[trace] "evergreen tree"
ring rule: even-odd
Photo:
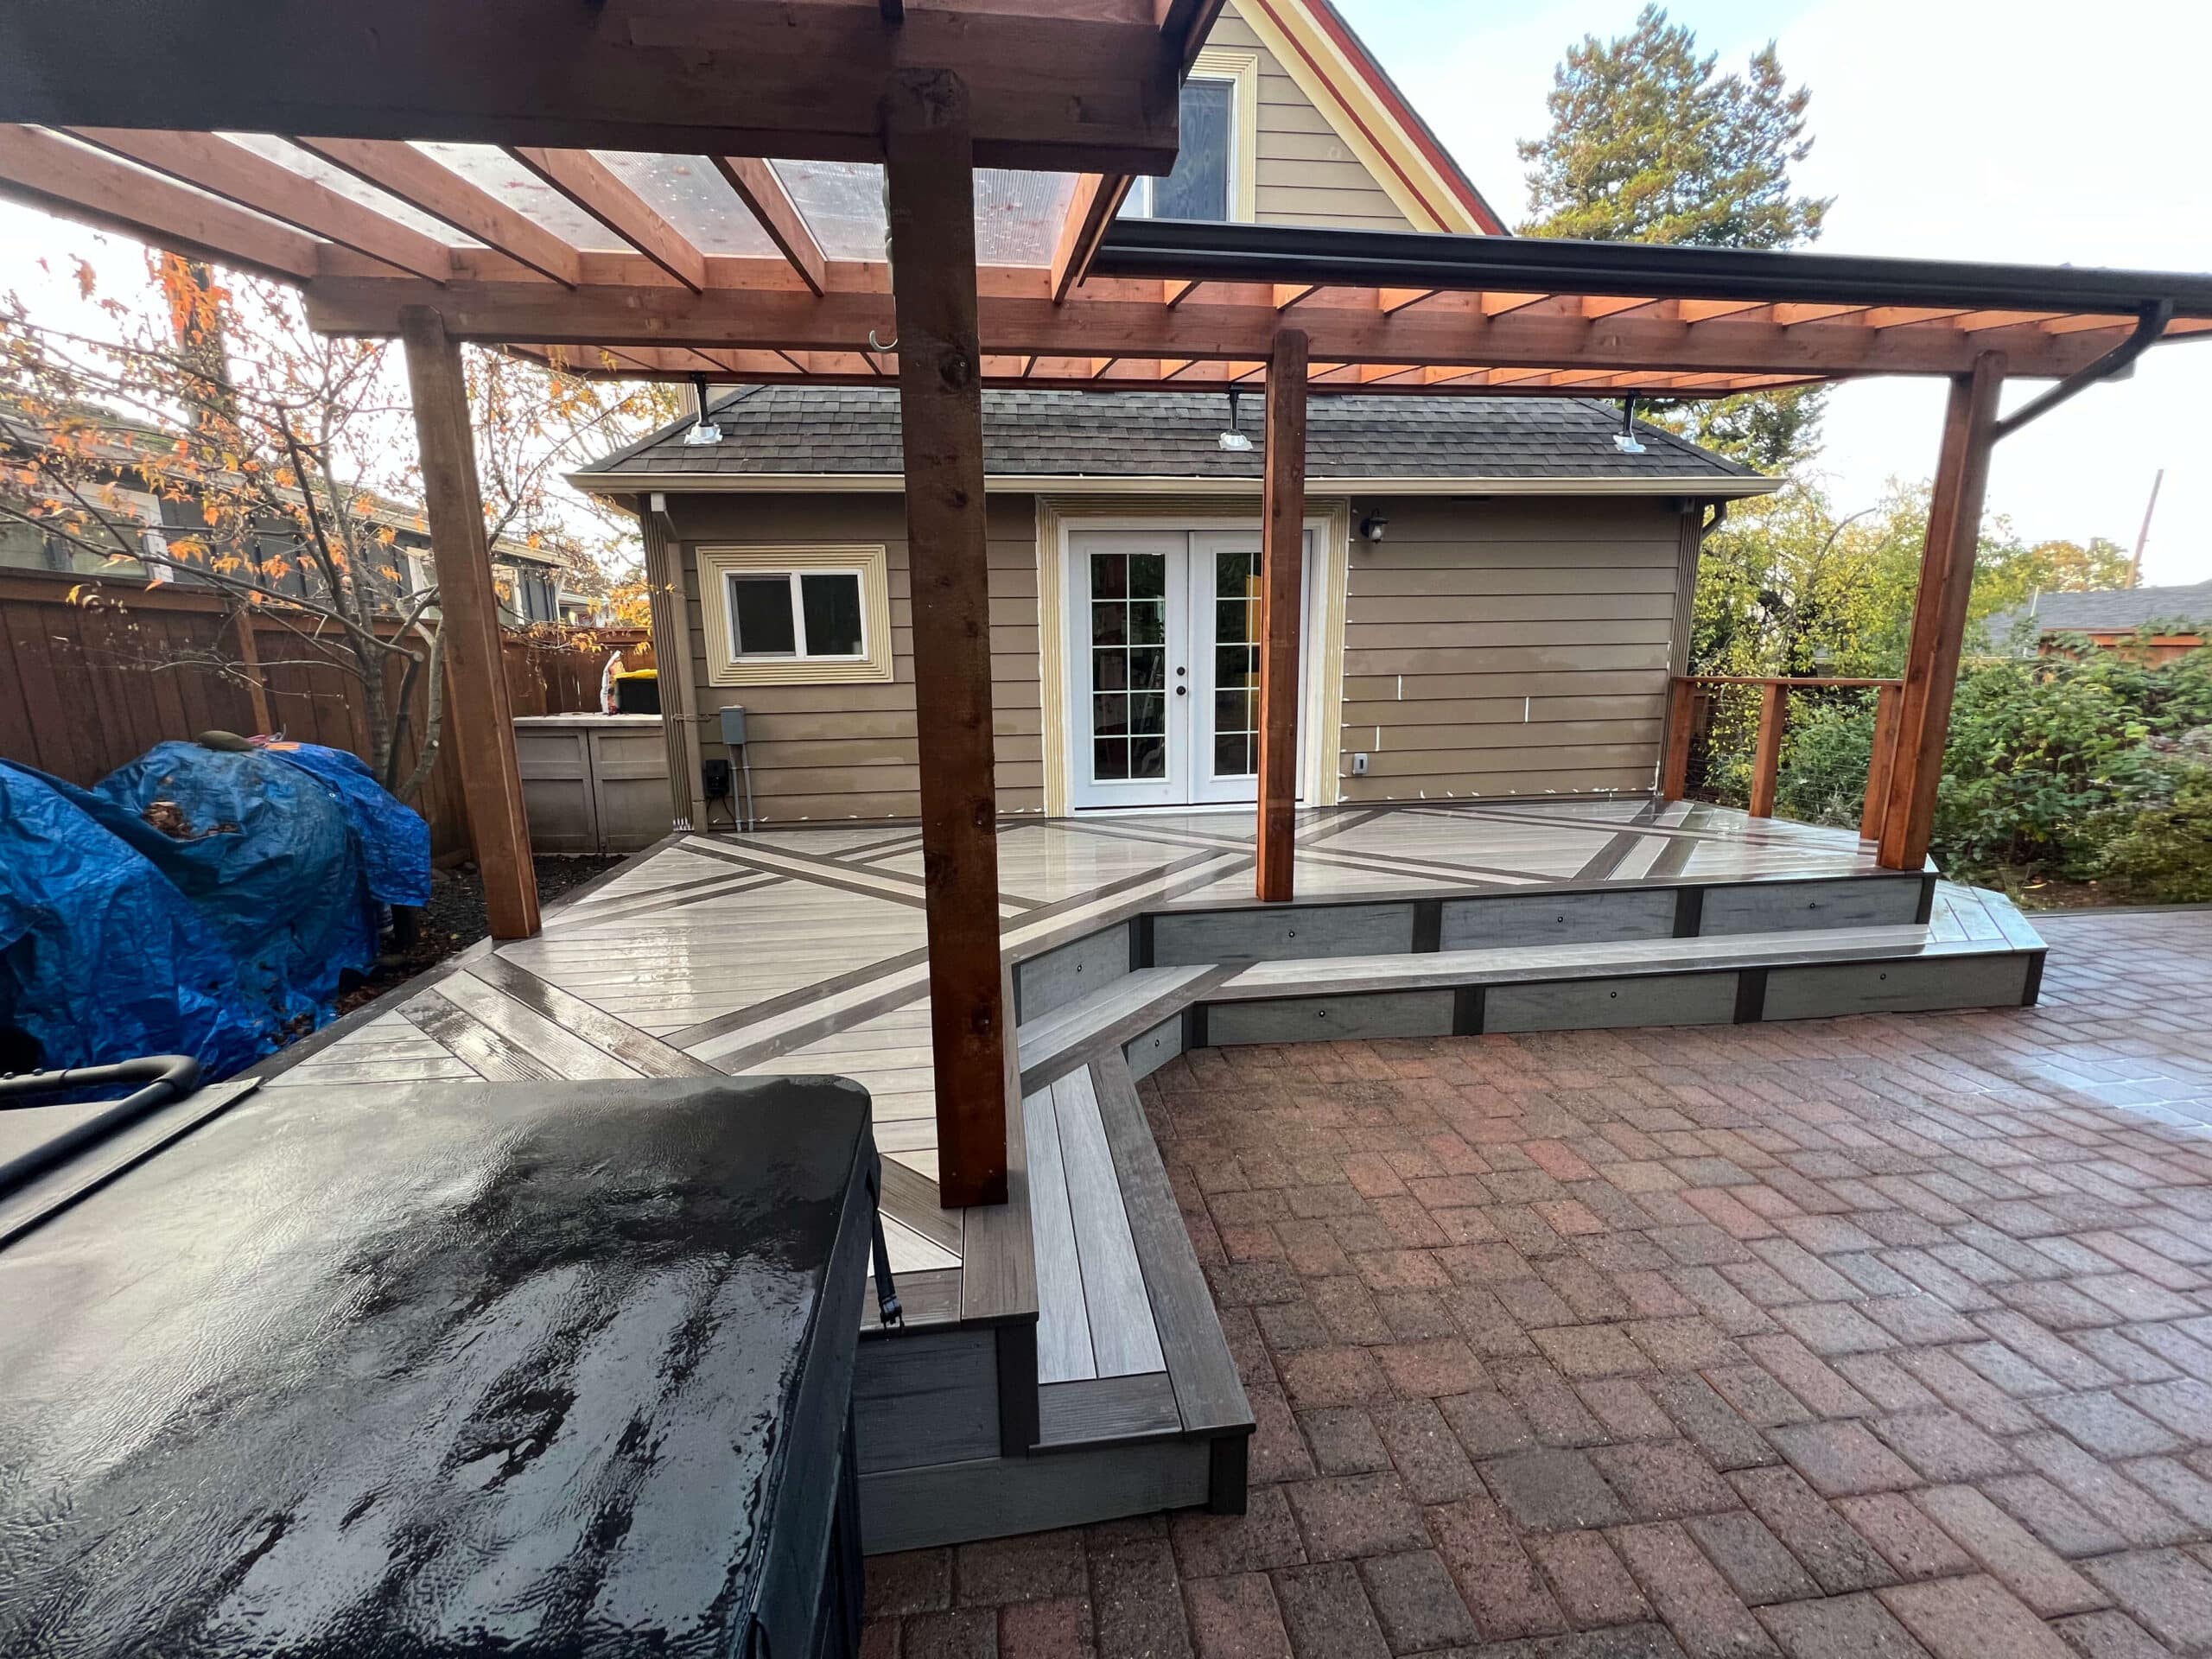
[[[1751,58],[1746,73],[1719,74],[1717,54],[1699,53],[1694,31],[1670,22],[1664,9],[1648,4],[1630,34],[1604,42],[1592,35],[1568,48],[1548,99],[1552,127],[1543,138],[1518,144],[1529,172],[1530,216],[1521,230],[1529,235],[1757,249],[1798,247],[1817,238],[1830,200],[1793,193],[1789,169],[1811,150],[1805,119],[1810,92],[1789,86],[1772,41]],[[1821,400],[1818,391],[1794,390],[1658,410],[1670,426],[1764,470],[1781,471],[1814,448]]]

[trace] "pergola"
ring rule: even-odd
[[[315,328],[404,340],[454,688],[448,705],[495,936],[528,936],[538,923],[458,346],[480,342],[601,375],[896,385],[902,406],[931,999],[943,1200],[949,1207],[1005,1200],[1009,1030],[999,940],[980,399],[983,386],[1266,387],[1258,897],[1290,898],[1306,398],[1340,392],[1701,397],[1880,373],[1944,377],[1951,385],[1911,642],[1878,819],[1881,863],[1916,870],[1925,861],[1992,443],[2161,339],[2212,333],[2212,277],[1423,234],[1116,220],[1131,175],[1166,173],[1176,156],[1178,88],[1220,0],[399,0],[336,13],[318,0],[18,0],[1,74],[0,193],[299,286]],[[682,627],[669,551],[646,518],[658,632]],[[2008,377],[2057,384],[2005,420],[1997,407]],[[694,766],[687,721],[669,720],[671,766]]]

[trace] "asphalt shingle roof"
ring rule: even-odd
[[[2181,620],[2202,623],[2212,622],[2212,580],[2196,584],[2077,592],[2052,592],[2041,594],[2031,610],[2022,609],[1992,616],[1987,626],[1993,639],[2001,643],[2023,618],[2033,614],[2038,633],[2126,632],[2152,621]]]
[[[1319,396],[1308,404],[1308,473],[1311,479],[1376,478],[1739,480],[1758,474],[1658,428],[1638,423],[1644,454],[1623,454],[1612,441],[1621,424],[1617,406],[1586,399],[1389,396]],[[984,391],[983,423],[987,475],[1262,479],[1262,399],[1255,391],[1240,397],[1238,428],[1253,439],[1250,451],[1223,450],[1217,438],[1229,423],[1229,397],[1222,391],[1096,393],[1054,390],[993,389]],[[696,446],[683,442],[688,418],[575,475],[594,483],[633,474],[771,475],[787,474],[894,474],[903,470],[896,391],[861,387],[764,386],[743,389],[712,406],[721,441]]]

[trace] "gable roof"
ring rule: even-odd
[[[2212,624],[2212,579],[2195,584],[2041,594],[2031,607],[1992,615],[1986,625],[1992,639],[2002,644],[2022,620],[2034,619],[2038,637],[2056,633],[2129,632],[2152,622],[2172,621]]]
[[[1236,12],[1261,39],[1313,105],[1331,123],[1417,230],[1510,234],[1506,226],[1331,0],[1235,0]]]
[[[1782,483],[1641,422],[1642,454],[1624,454],[1614,442],[1620,418],[1611,406],[1580,398],[1460,398],[1347,395],[1314,400],[1308,407],[1307,475],[1313,487],[1405,493],[1643,493],[1733,497],[1767,493]],[[1230,400],[1222,392],[1099,392],[987,388],[982,396],[986,475],[998,490],[1168,484],[1243,493],[1260,487],[1263,460],[1262,397],[1241,397],[1236,426],[1252,442],[1249,450],[1224,450],[1218,440],[1230,421]],[[688,443],[689,417],[569,478],[575,487],[601,495],[643,490],[899,490],[903,466],[897,392],[892,389],[761,385],[726,396],[711,408],[720,442]]]

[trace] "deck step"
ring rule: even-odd
[[[1078,1063],[1025,1102],[1033,1192],[1063,1194],[1057,1217],[1042,1202],[1035,1217],[1038,1277],[1034,1435],[1021,1451],[999,1446],[996,1390],[1017,1384],[1004,1365],[994,1367],[986,1332],[951,1330],[864,1344],[856,1392],[862,1446],[860,1490],[868,1549],[873,1554],[1084,1523],[1197,1504],[1227,1513],[1243,1512],[1253,1416],[1123,1055],[1110,1048]],[[1130,1005],[1160,982],[1150,976],[1119,998]]]
[[[1023,1026],[1017,1035],[1026,1090],[1035,1090],[1108,1049],[1121,1048],[1139,1076],[1187,1048],[1230,1044],[1709,1023],[2012,1006],[2034,1000],[2044,944],[2005,896],[1946,883],[1938,885],[1927,922],[1421,950],[1313,956],[1136,969],[1109,980]]]

